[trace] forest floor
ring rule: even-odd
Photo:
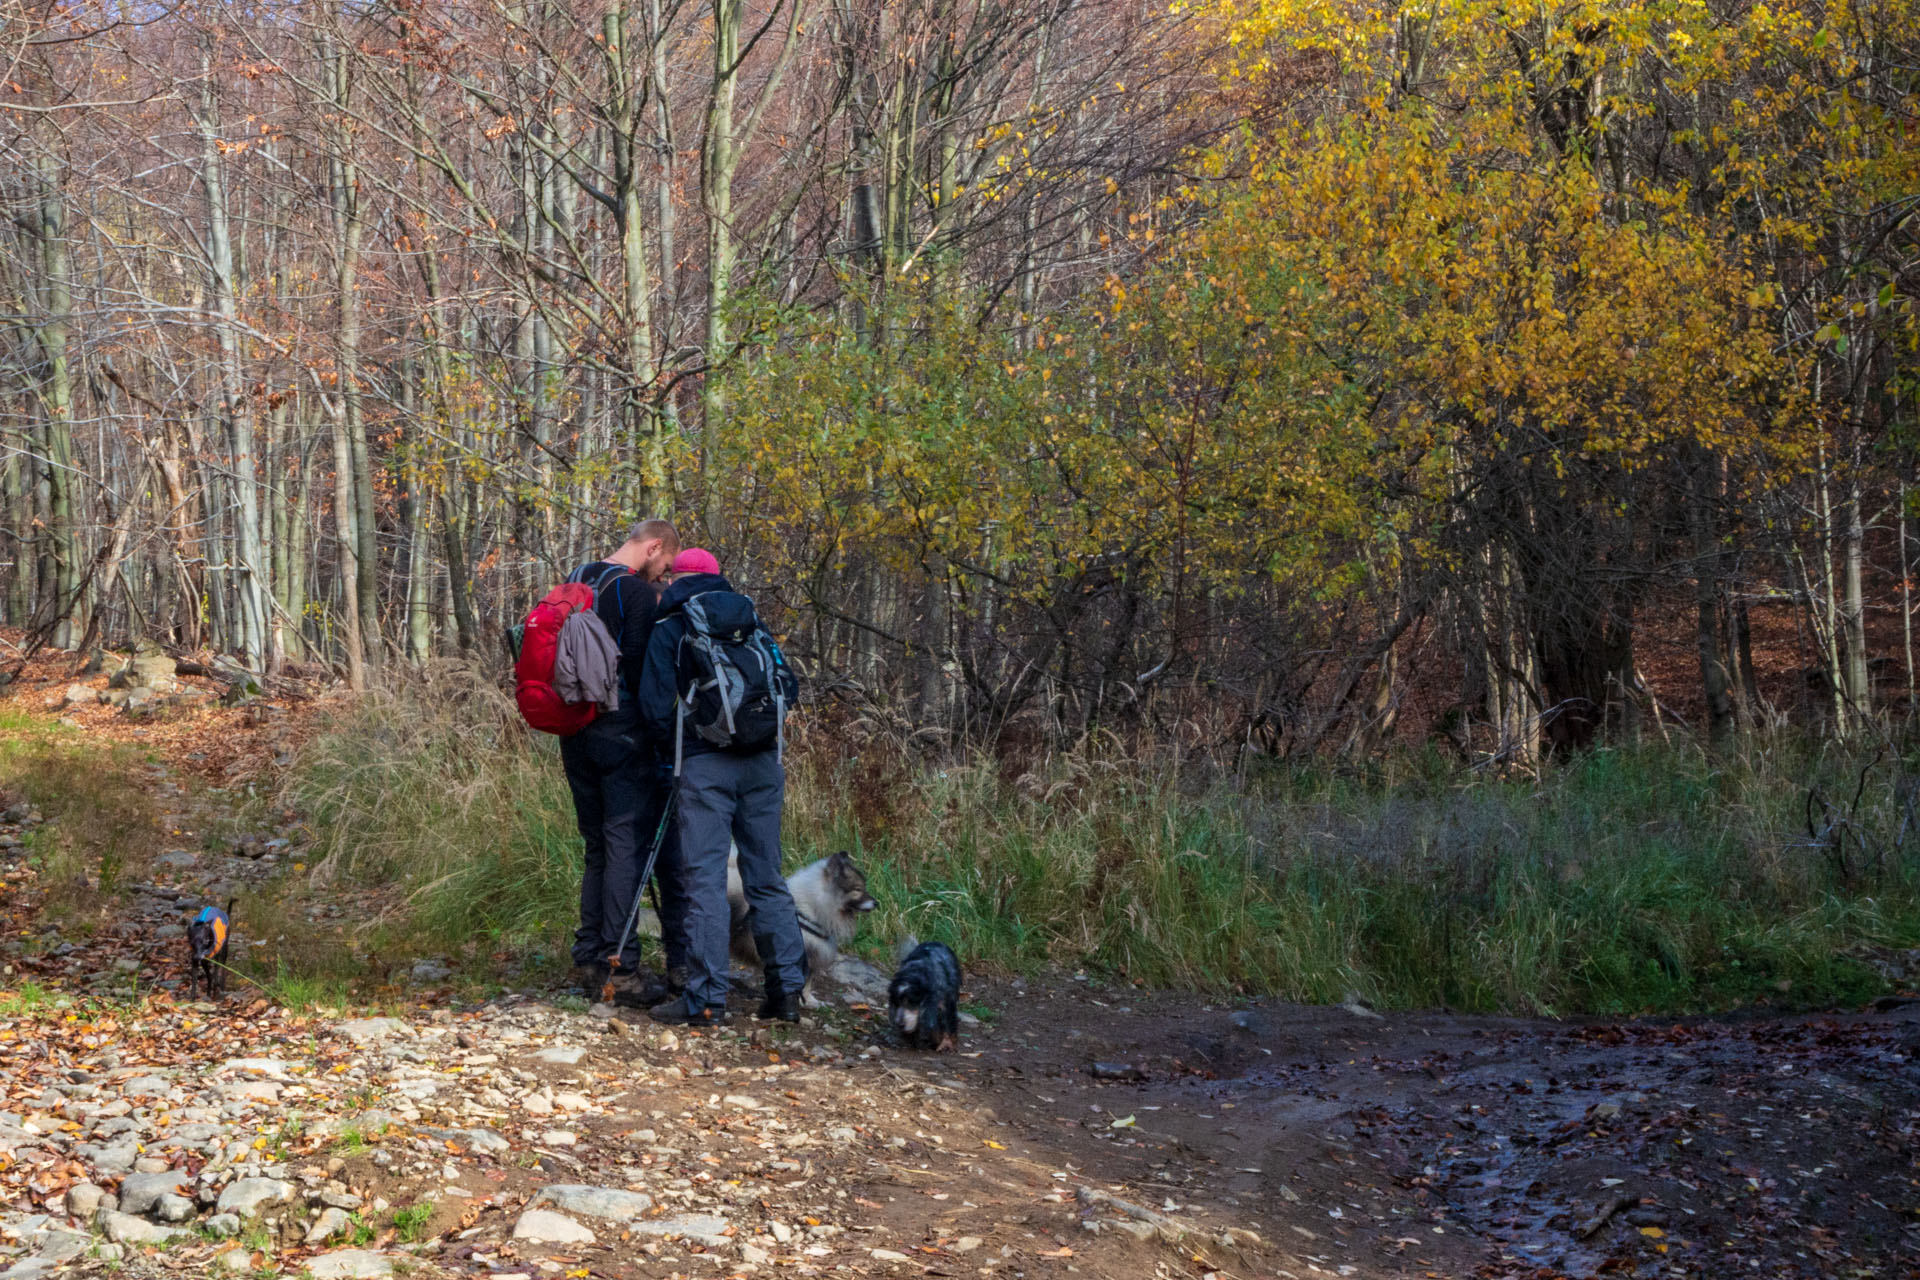
[[[3,707],[37,722],[68,715],[67,747],[151,806],[105,884],[55,854],[109,797],[62,809],[55,778],[0,783],[0,1274],[631,1277],[774,1275],[1225,1277],[1920,1276],[1920,1002],[1893,996],[1864,1011],[1656,1021],[1498,1018],[1206,1000],[1068,973],[970,978],[964,1005],[975,1016],[954,1056],[908,1053],[855,991],[796,1028],[742,1019],[716,1034],[677,1033],[536,984],[479,996],[442,967],[414,965],[403,986],[356,1003],[237,981],[214,1003],[186,998],[184,918],[205,901],[275,899],[275,942],[305,923],[310,947],[346,937],[357,905],[308,887],[261,805],[247,799],[248,775],[298,738],[299,709],[206,709],[144,727],[62,699],[64,680],[25,680]]]

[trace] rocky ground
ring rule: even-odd
[[[1553,1022],[1204,1000],[1111,986],[1088,974],[970,979],[966,1004],[980,1014],[951,1057],[909,1053],[887,1038],[868,972],[850,966],[833,1005],[795,1027],[750,1021],[713,1034],[677,1032],[537,986],[474,999],[432,960],[399,971],[411,987],[376,1006],[317,1008],[236,982],[215,1002],[186,999],[184,921],[201,903],[283,882],[299,857],[271,827],[206,836],[229,793],[184,785],[174,761],[142,765],[161,843],[74,928],[72,886],[50,882],[48,824],[31,804],[0,793],[0,1278],[70,1274],[167,1275],[709,1277],[765,1275],[1229,1277],[1920,1276],[1920,1004],[1899,998],[1849,1013],[1652,1022]],[[328,924],[351,905],[320,896],[258,938],[239,915],[240,946],[326,945]],[[1885,956],[1911,991],[1917,956]],[[89,718],[126,713],[75,699]]]

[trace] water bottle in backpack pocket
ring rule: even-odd
[[[798,684],[777,643],[760,622],[751,600],[733,591],[714,590],[691,597],[679,608],[685,623],[677,664],[678,701],[675,767],[686,732],[717,749],[746,754],[768,749],[783,750],[783,718],[798,701]]]

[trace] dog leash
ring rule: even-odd
[[[677,792],[670,792],[637,887],[634,902],[619,936],[619,943],[609,961],[610,972],[607,986],[611,988],[611,974],[620,970],[620,951],[624,949],[625,940],[633,930],[659,854],[662,848],[677,799]]]

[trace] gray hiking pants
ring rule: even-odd
[[[785,771],[773,750],[749,755],[710,752],[686,756],[676,785],[678,829],[686,888],[686,919],[689,973],[685,999],[690,1010],[725,1006],[728,994],[730,911],[727,899],[727,865],[730,844],[736,847],[756,944],[764,961],[769,991],[800,991],[807,977],[805,950],[795,908],[781,871],[780,840]]]

